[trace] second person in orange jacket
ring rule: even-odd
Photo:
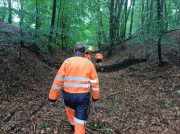
[[[99,52],[101,51],[98,51],[95,56],[96,62],[96,66],[99,67],[97,66],[102,66],[103,55]]]
[[[94,66],[92,62],[86,58],[84,58],[85,46],[83,43],[79,42],[75,44],[74,51],[75,52],[74,56],[65,60],[57,73],[52,86],[50,90],[49,96],[49,100],[52,104],[53,103],[57,100],[59,92],[62,90],[62,94],[64,99],[64,101],[66,108],[66,113],[71,127],[74,132],[74,134],[85,134],[85,127],[86,121],[88,117],[87,111],[90,104],[91,95],[90,94],[90,88],[92,85],[92,100],[96,102],[99,98],[99,93],[100,93],[98,76]]]

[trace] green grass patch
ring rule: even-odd
[[[118,78],[117,79],[121,81],[122,79],[123,81],[123,76],[118,76]]]
[[[168,83],[167,82],[166,87],[171,88],[173,87],[173,83]]]
[[[46,128],[50,126],[50,124],[48,123],[44,123],[42,126],[42,128]]]

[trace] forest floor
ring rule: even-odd
[[[86,134],[107,134],[105,133],[118,134],[176,134],[180,133],[180,79],[179,56],[179,47],[166,44],[163,50],[163,54],[166,64],[162,67],[158,67],[156,52],[155,50],[133,44],[128,46],[124,51],[117,50],[112,57],[103,60],[103,65],[108,65],[127,58],[130,56],[140,57],[145,55],[147,53],[151,53],[148,62],[133,65],[115,72],[98,72],[101,92],[99,101],[95,103],[91,103],[91,107],[89,117],[87,121],[86,130]],[[46,64],[33,53],[25,49],[22,49],[21,61],[19,60],[18,53],[18,47],[11,43],[5,41],[0,43],[0,125],[0,133],[5,134],[68,134],[70,129],[68,125],[67,117],[65,115],[65,109],[61,93],[55,107],[48,104],[48,93],[58,69]],[[53,55],[47,55],[48,60],[56,60],[60,63],[68,57],[66,54],[58,53],[55,59]],[[180,44],[180,30],[169,33],[169,36],[175,39],[178,44]],[[151,45],[148,41],[146,45]],[[95,57],[93,53],[91,57]]]

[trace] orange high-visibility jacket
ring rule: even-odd
[[[96,59],[101,59],[102,60],[103,59],[103,55],[101,53],[97,53],[95,56]]]
[[[99,82],[97,73],[94,66],[92,62],[86,58],[76,56],[78,57],[72,57],[65,60],[58,71],[56,76],[55,78],[49,94],[49,99],[52,101],[56,101],[59,93],[63,86],[65,92],[72,93],[86,93],[90,92],[90,83],[92,87],[92,97],[95,99],[99,99],[99,92],[100,94],[99,86]]]
[[[89,54],[85,54],[84,57],[90,60],[91,60],[91,55]]]

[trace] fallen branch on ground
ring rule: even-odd
[[[86,130],[87,131],[92,134],[94,133],[89,129],[87,127],[85,128]]]
[[[119,92],[116,92],[107,96],[107,98],[108,98],[121,92],[122,91],[117,91]]]
[[[96,67],[96,70],[99,72],[108,72],[117,71],[124,68],[128,67],[135,64],[146,62],[148,59],[149,55],[145,57],[144,57],[137,59],[139,58],[132,58],[126,59],[122,61],[118,62],[114,64],[108,65],[106,66]]]

